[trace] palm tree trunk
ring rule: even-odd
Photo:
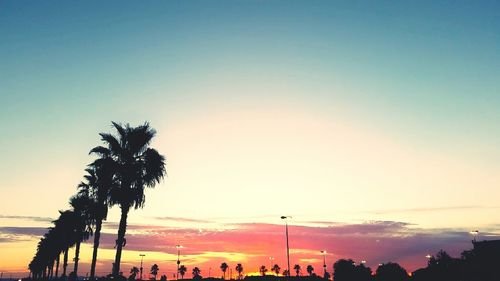
[[[125,239],[124,240],[126,230],[127,222],[127,218],[130,206],[121,206],[121,217],[118,232],[118,238],[116,241],[116,246],[117,250],[116,251],[115,261],[113,269],[113,274],[114,276],[118,276],[120,272],[120,265],[122,250]]]
[[[78,270],[79,258],[80,250],[80,246],[81,242],[79,240],[76,244],[75,250],[74,267],[74,272],[76,277],[78,276],[77,274]]]
[[[58,278],[58,274],[60,259],[60,254],[58,254],[56,260],[56,266],[55,277]]]
[[[49,278],[52,279],[53,277],[54,265],[54,263],[55,265],[54,260],[52,260],[50,265],[49,274]]]
[[[63,268],[63,272],[61,276],[65,278],[66,278],[67,269],[68,261],[68,254],[69,248],[66,248],[65,252],[64,250]]]
[[[96,227],[94,235],[94,242],[92,259],[91,266],[90,276],[90,280],[93,280],[95,275],[95,271],[97,258],[98,249],[100,240],[100,235],[102,224],[102,219],[98,219],[96,222]]]

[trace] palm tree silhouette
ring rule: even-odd
[[[187,268],[183,265],[182,264],[179,268],[179,274],[181,275],[181,279],[183,279],[184,276],[187,271]]]
[[[111,187],[109,201],[111,205],[119,205],[121,210],[121,214],[116,244],[116,253],[113,271],[113,275],[117,276],[119,274],[122,250],[126,243],[125,237],[128,213],[131,207],[137,209],[143,207],[145,200],[144,187],[153,187],[160,182],[166,173],[165,166],[165,158],[154,149],[149,147],[151,141],[156,133],[147,123],[133,128],[129,124],[123,125],[113,122],[112,124],[118,133],[117,137],[111,134],[105,133],[100,133],[101,139],[108,147],[98,146],[92,149],[90,153],[99,155],[102,158],[109,158],[113,163],[114,177],[116,180],[116,186]]]
[[[78,194],[70,198],[70,204],[73,209],[73,238],[75,243],[75,247],[74,268],[73,272],[76,278],[78,275],[78,270],[80,250],[81,241],[82,242],[88,239],[91,232],[92,232],[91,225],[91,218],[88,211],[93,208],[93,200],[85,193],[78,193]]]
[[[308,271],[309,276],[313,276],[312,275],[314,271],[314,269],[312,265],[308,265],[306,269],[307,273]]]
[[[221,263],[220,268],[222,270],[223,274],[223,278],[225,281],[225,275],[228,268],[228,266],[226,262],[222,262],[224,263]]]
[[[140,272],[139,268],[134,266],[134,267],[131,268],[130,273],[129,280],[135,280],[138,273]]]
[[[94,208],[90,210],[90,214],[95,225],[94,242],[91,266],[89,279],[93,280],[95,275],[95,271],[97,259],[97,255],[99,246],[101,229],[103,220],[106,220],[108,212],[109,192],[115,182],[113,176],[114,167],[112,159],[108,157],[96,159],[86,170],[87,174],[84,176],[85,181],[80,183],[78,187],[79,189],[79,193],[87,193],[94,201]]]
[[[236,267],[235,268],[235,269],[238,273],[238,279],[241,279],[242,277],[243,267],[241,263],[238,263]]]
[[[69,248],[74,245],[74,239],[72,239],[73,235],[72,233],[74,229],[73,221],[74,214],[72,210],[68,210],[63,212],[60,211],[60,215],[58,219],[54,222],[55,228],[59,230],[61,234],[61,242],[63,249],[64,256],[63,257],[63,271],[61,277],[66,278],[67,269],[68,261],[68,254]]]
[[[274,273],[275,271],[276,276],[278,276],[278,273],[279,275],[281,269],[278,264],[274,264],[272,268],[271,269]]]
[[[293,269],[295,270],[296,274],[296,276],[300,276],[299,275],[301,271],[301,269],[300,265],[296,264],[295,264]]]
[[[154,264],[151,268],[151,271],[150,272],[152,276],[153,274],[154,278],[155,281],[159,270],[159,266],[156,264]]]
[[[201,271],[198,267],[194,267],[192,271],[193,279],[197,279],[201,278]]]
[[[267,271],[268,271],[268,270],[265,265],[263,265],[259,268],[259,272],[260,272],[262,276],[265,276]]]

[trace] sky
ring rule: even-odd
[[[147,253],[146,264],[159,263],[161,272],[175,272],[176,244],[183,244],[183,261],[189,268],[200,266],[203,276],[220,274],[219,263],[242,263],[249,274],[272,258],[285,268],[284,227],[280,215],[290,215],[291,263],[313,264],[320,273],[322,265],[320,250],[327,250],[328,269],[339,257],[366,261],[372,268],[381,262],[398,261],[410,271],[426,265],[425,255],[444,249],[456,256],[471,247],[469,231],[479,229],[479,239],[495,239],[500,237],[500,147],[500,7],[497,1],[262,1],[77,1],[0,1],[0,179],[0,253],[0,271],[18,276],[25,275],[39,237],[67,204],[84,174],[85,166],[93,160],[88,150],[100,144],[99,132],[113,132],[111,121],[138,125],[148,121],[158,132],[151,146],[167,157],[167,178],[154,189],[147,190],[145,209],[131,212],[123,262],[125,270],[138,262],[139,253]],[[104,274],[110,270],[119,211],[114,207],[107,221],[98,270]],[[82,252],[82,272],[88,269],[91,248],[87,243]]]

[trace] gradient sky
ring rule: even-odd
[[[284,256],[279,215],[293,215],[292,225],[304,238],[295,240],[295,262],[314,263],[320,271],[318,251],[324,248],[330,252],[329,260],[345,257],[368,260],[370,266],[392,259],[412,269],[425,265],[424,254],[444,248],[455,254],[470,246],[467,230],[479,229],[484,237],[500,235],[500,146],[500,5],[495,1],[269,1],[80,1],[0,1],[0,178],[0,253],[0,271],[22,273],[33,254],[36,241],[60,209],[64,209],[91,158],[86,153],[100,143],[98,133],[111,131],[110,120],[136,125],[148,120],[158,133],[153,146],[168,157],[168,178],[154,190],[147,190],[145,209],[130,213],[131,239],[123,262],[135,263],[139,251],[149,251],[148,259],[168,271],[176,243],[185,243],[188,265],[217,268],[220,260],[247,262],[254,271],[272,255],[283,264]],[[113,253],[111,245],[102,251],[101,271],[109,270]],[[112,209],[107,230],[111,242],[118,210]],[[84,246],[83,271],[89,260],[89,246]],[[225,248],[213,241],[228,241]]]

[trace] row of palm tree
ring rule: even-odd
[[[109,208],[116,205],[121,209],[121,214],[116,242],[116,253],[112,273],[115,277],[119,274],[122,251],[127,242],[125,238],[128,214],[131,209],[143,208],[145,201],[145,187],[152,188],[163,179],[166,173],[165,158],[149,145],[157,132],[147,123],[133,128],[129,124],[123,125],[111,122],[118,134],[100,133],[101,140],[105,144],[91,149],[89,154],[96,155],[97,159],[87,166],[85,170],[84,180],[79,184],[77,194],[70,198],[70,210],[60,211],[60,217],[53,222],[54,226],[43,236],[38,244],[36,254],[28,266],[33,278],[58,276],[60,255],[64,254],[62,277],[66,277],[66,271],[69,249],[75,246],[74,268],[72,274],[76,277],[78,273],[78,266],[80,250],[80,244],[92,235],[94,236],[92,259],[90,273],[90,278],[94,280],[102,223],[106,220]],[[55,263],[55,275],[53,270]]]

